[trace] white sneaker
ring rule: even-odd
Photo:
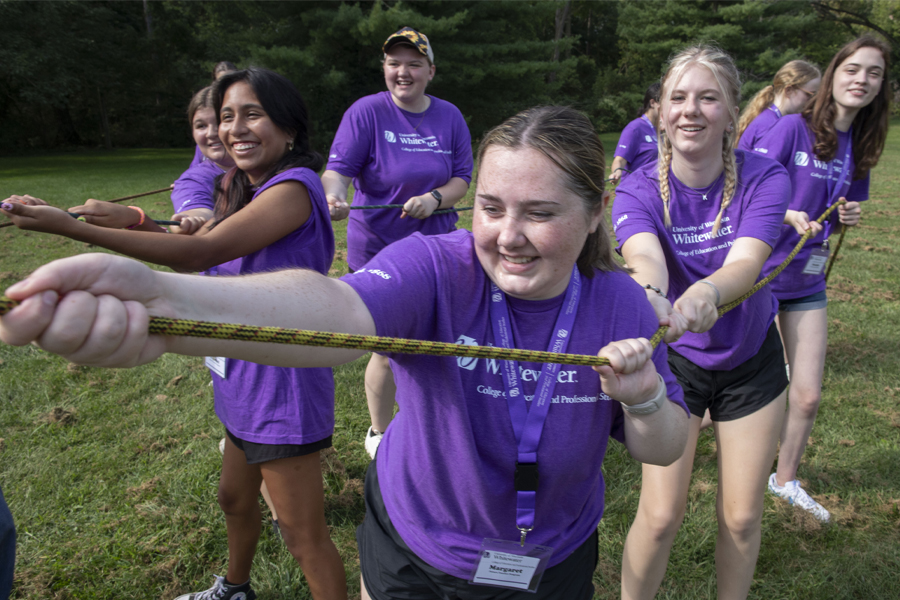
[[[801,488],[799,480],[794,480],[789,482],[783,486],[777,485],[776,474],[771,473],[768,483],[768,488],[770,492],[786,500],[791,504],[799,507],[809,512],[818,520],[824,522],[829,522],[830,518],[830,513],[821,505],[808,495],[806,491]]]
[[[224,437],[219,441],[218,448],[220,452],[220,453],[224,455],[224,451],[226,442],[226,440]]]
[[[375,430],[370,426],[367,432],[365,440],[365,448],[371,459],[374,459],[376,454],[377,449],[380,444],[384,434]]]
[[[174,600],[256,600],[257,596],[250,586],[249,580],[241,585],[226,585],[224,577],[215,576],[215,584],[209,589],[201,592],[185,594],[179,596]]]

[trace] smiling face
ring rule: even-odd
[[[400,108],[414,112],[422,112],[427,106],[421,106],[425,100],[425,90],[435,73],[435,66],[430,64],[427,58],[410,45],[404,44],[396,44],[386,53],[383,65],[386,87],[391,94],[393,102]]]
[[[227,154],[223,145],[218,135],[218,125],[216,121],[214,109],[210,107],[204,107],[196,110],[191,124],[193,139],[203,155],[208,159],[218,164],[226,160]]]
[[[662,101],[660,116],[660,126],[664,129],[673,149],[673,158],[677,160],[687,159],[692,162],[705,161],[714,164],[721,164],[724,132],[737,121],[737,115],[730,113],[727,100],[712,72],[706,66],[695,64],[687,67],[680,79],[672,84],[670,88],[665,90],[666,96]]]
[[[490,146],[486,151],[481,162],[477,183],[473,227],[476,254],[482,267],[490,279],[504,292],[514,297],[531,300],[553,298],[565,292],[573,268],[581,252],[588,234],[596,230],[602,219],[602,210],[588,215],[582,200],[564,185],[562,173],[554,163],[538,151],[527,147],[512,149],[500,146]]]
[[[839,119],[844,115],[851,120],[859,110],[870,104],[880,92],[885,73],[885,62],[881,51],[872,47],[863,47],[852,54],[839,65],[834,73],[832,92]]]
[[[288,144],[293,140],[293,135],[278,128],[272,121],[262,106],[250,85],[242,80],[229,86],[225,92],[220,113],[219,135],[228,153],[233,159],[238,168],[246,173],[251,183],[255,183],[271,169],[288,150]]]

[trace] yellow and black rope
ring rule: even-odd
[[[176,319],[161,317],[150,317],[149,334],[181,336],[325,347],[440,356],[459,356],[490,359],[573,365],[600,366],[609,364],[608,360],[597,356],[502,348],[490,346],[471,346],[442,342],[269,327],[252,326]],[[809,231],[802,237],[789,256],[771,273],[755,285],[745,295],[717,309],[720,316],[731,310],[764,286],[782,271],[798,253],[811,235]],[[4,315],[19,303],[4,296],[0,296],[0,316]],[[655,348],[662,339],[668,327],[662,325],[649,341]],[[818,222],[823,222],[839,204],[835,204],[819,217]]]

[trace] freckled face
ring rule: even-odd
[[[487,150],[481,163],[477,184],[473,227],[476,255],[489,278],[502,290],[513,297],[532,300],[553,298],[565,292],[572,270],[588,235],[600,226],[603,210],[588,215],[581,199],[565,187],[559,168],[541,153],[530,148],[511,149],[493,145]]]
[[[226,90],[220,112],[219,134],[226,149],[238,167],[247,174],[250,182],[254,183],[267,173],[286,152],[293,135],[278,128],[272,121],[248,83],[241,81],[232,85]]]

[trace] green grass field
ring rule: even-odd
[[[116,370],[76,367],[33,347],[0,346],[0,483],[17,523],[19,539],[14,598],[79,599],[168,598],[209,587],[213,573],[224,574],[227,551],[223,516],[215,503],[220,457],[216,446],[224,430],[213,413],[209,377],[201,359],[169,356],[138,369]],[[833,513],[833,524],[824,526],[782,502],[767,497],[760,557],[750,597],[772,599],[900,598],[900,371],[896,353],[900,331],[900,268],[894,264],[900,223],[900,135],[892,134],[881,163],[873,173],[871,199],[864,209],[862,225],[850,233],[832,274],[829,339],[823,406],[799,476],[808,490]],[[14,193],[30,193],[62,207],[79,204],[87,197],[107,199],[163,187],[175,179],[191,160],[188,150],[138,150],[4,158],[0,170],[0,199]],[[351,596],[358,597],[359,573],[354,531],[363,518],[362,482],[368,459],[361,442],[369,422],[363,389],[364,358],[335,370],[337,382],[335,452],[323,458],[328,522],[345,563]],[[710,432],[701,435],[686,521],[679,535],[659,597],[684,599],[714,597],[716,446]],[[597,598],[617,598],[622,548],[640,493],[640,468],[618,444],[612,444],[606,463],[607,511],[600,525],[600,564],[595,576]],[[49,260],[99,249],[65,239],[8,228],[0,231],[0,289]],[[279,600],[311,597],[299,569],[278,538],[265,527],[254,564],[253,581],[260,598]],[[166,193],[134,201],[156,218],[167,218],[172,208]],[[336,226],[339,252],[332,274],[346,273],[343,223]],[[612,150],[618,136],[604,135],[605,147]],[[462,226],[470,225],[470,213],[463,213]]]

